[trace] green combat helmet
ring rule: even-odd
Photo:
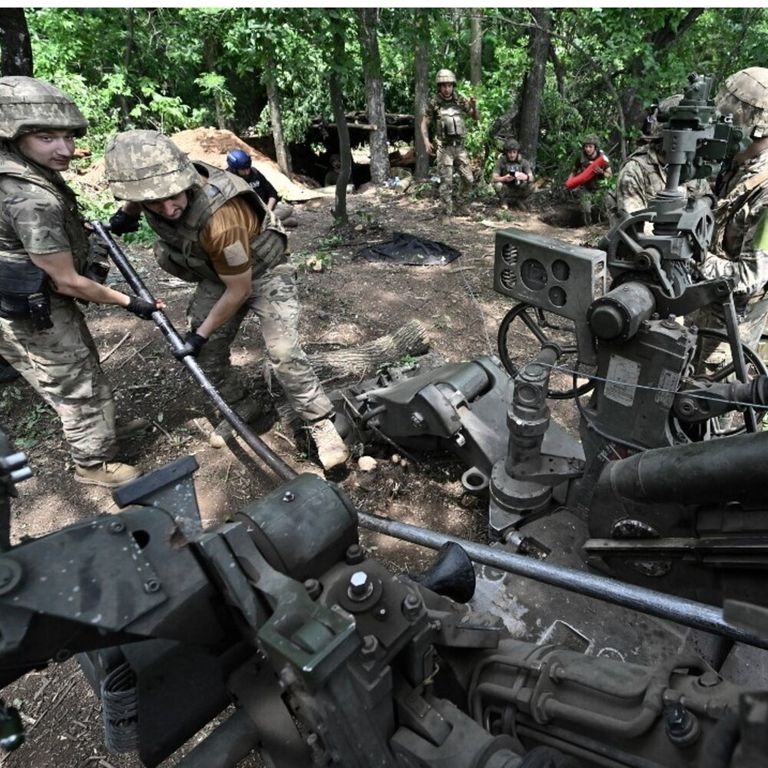
[[[132,130],[118,134],[108,142],[105,153],[105,170],[108,183],[115,198],[135,202],[141,202],[172,197],[190,188],[201,184],[201,178],[186,154],[161,132],[150,130]]]
[[[582,147],[587,144],[591,144],[595,146],[596,150],[599,150],[600,146],[600,140],[598,136],[593,134],[588,134],[583,137],[581,143]]]
[[[717,108],[723,114],[731,113],[735,124],[746,130],[751,130],[750,138],[756,139],[768,136],[768,68],[760,67],[750,67],[739,71],[728,78],[716,97]]]
[[[520,145],[518,141],[513,139],[510,139],[505,142],[503,147],[503,151],[506,152],[513,150],[520,151]]]
[[[69,96],[47,81],[23,76],[8,76],[0,78],[0,139],[13,140],[25,134],[41,130],[58,130],[71,131],[78,137],[85,135],[89,123]]]
[[[436,84],[439,85],[442,83],[449,83],[456,84],[456,78],[454,74],[451,70],[447,69],[442,69],[437,72],[436,79]]]

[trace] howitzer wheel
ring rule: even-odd
[[[573,371],[579,370],[578,353],[573,322],[565,318],[543,310],[526,303],[519,303],[510,309],[501,322],[497,337],[497,344],[501,361],[505,369],[512,377],[516,376],[521,367],[532,359],[545,343],[553,342],[559,345],[562,354],[558,362],[564,370],[552,370],[547,397],[557,400],[568,399],[585,394],[593,388],[594,384],[590,381],[574,387],[573,382],[574,376]]]

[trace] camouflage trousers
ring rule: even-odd
[[[756,298],[741,306],[737,302],[738,324],[741,342],[754,350],[758,349],[759,342],[768,322],[768,298]],[[712,373],[731,361],[730,345],[726,342],[720,342],[716,339],[705,338],[700,346],[696,367],[698,371]],[[695,321],[698,326],[704,328],[712,328],[725,331],[725,323],[720,308],[710,305],[699,310],[695,317]]]
[[[300,310],[296,282],[296,269],[288,264],[282,264],[253,279],[251,296],[246,303],[229,321],[212,333],[199,355],[199,363],[227,401],[236,406],[237,401],[247,397],[247,389],[231,362],[231,346],[249,310],[253,310],[259,319],[269,365],[265,375],[269,384],[272,372],[285,393],[291,407],[305,421],[312,422],[326,417],[333,411],[333,407],[300,345],[298,330]],[[187,309],[187,318],[191,328],[198,328],[225,290],[223,284],[203,279],[199,284]]]
[[[586,189],[580,186],[577,190],[577,195],[582,216],[584,226],[590,226],[592,223],[592,210],[597,198],[597,193]]]
[[[492,185],[496,194],[502,202],[510,203],[514,204],[524,202],[530,195],[532,191],[532,185],[528,183],[517,185],[509,183],[500,182],[496,182]]]
[[[74,300],[62,297],[51,296],[51,314],[52,328],[42,331],[35,331],[27,319],[0,319],[0,353],[55,410],[61,421],[64,435],[75,463],[81,466],[93,466],[113,459],[117,451],[115,431],[115,408],[111,389],[102,372],[96,348],[83,316]]]
[[[474,179],[467,152],[463,144],[442,144],[438,146],[436,160],[437,169],[441,180],[439,193],[444,213],[453,214],[453,178],[454,166],[458,171],[461,181],[460,196],[467,196],[473,185]]]

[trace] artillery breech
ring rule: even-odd
[[[206,395],[245,442],[282,480],[289,480],[298,474],[256,435],[224,399],[193,357],[187,356],[180,359]],[[95,221],[90,224],[107,246],[110,257],[134,293],[143,300],[155,303],[155,299],[137,273],[127,257],[99,221]],[[153,320],[165,337],[172,350],[177,353],[183,348],[184,342],[164,312],[159,309],[152,314]]]
[[[725,620],[719,608],[625,583],[614,579],[583,572],[554,564],[545,563],[495,547],[476,543],[396,521],[360,512],[359,523],[364,528],[429,548],[438,549],[446,542],[452,541],[460,545],[474,562],[496,569],[528,578],[694,628],[713,633],[757,647],[768,649],[768,638],[763,638]]]

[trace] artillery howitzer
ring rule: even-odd
[[[489,495],[489,536],[519,551],[545,558],[554,545],[529,533],[545,516],[569,514],[587,526],[581,552],[589,563],[635,583],[720,605],[724,594],[739,594],[754,602],[765,603],[764,577],[768,561],[768,506],[761,467],[768,466],[768,435],[757,431],[758,416],[768,404],[768,372],[756,353],[740,343],[730,283],[725,279],[698,282],[695,269],[703,259],[714,229],[713,198],[687,199],[678,185],[688,178],[713,176],[737,148],[741,133],[711,105],[711,79],[692,76],[682,102],[670,112],[664,138],[668,170],[667,186],[649,206],[613,227],[598,248],[581,247],[511,229],[497,233],[493,287],[518,302],[505,317],[498,332],[501,364],[490,356],[425,372],[403,381],[363,383],[347,396],[363,441],[379,433],[407,448],[449,448],[468,466],[461,480],[467,492]],[[702,376],[697,360],[702,339],[727,340],[734,362],[714,376]],[[578,411],[580,441],[552,420],[548,400],[573,400]],[[695,311],[712,303],[722,307],[727,332],[694,327]],[[739,409],[746,423],[740,434],[721,434],[718,418]]]
[[[189,456],[118,489],[112,494],[123,511],[83,522],[14,547],[0,555],[0,685],[4,686],[30,670],[75,655],[101,698],[107,746],[114,752],[137,751],[144,765],[156,766],[232,703],[237,707],[208,737],[176,763],[182,768],[233,768],[254,749],[274,768],[317,766],[483,768],[610,766],[756,767],[765,756],[765,696],[728,683],[697,656],[683,653],[653,667],[588,656],[556,645],[538,645],[510,638],[499,617],[471,611],[453,600],[468,601],[475,585],[473,568],[459,547],[447,548],[433,568],[417,577],[392,576],[357,543],[357,512],[339,489],[313,475],[301,475],[245,508],[230,523],[203,532],[191,477],[197,463]],[[0,707],[0,747],[24,749],[21,721],[13,708]],[[0,465],[0,507],[5,507],[11,478],[25,475],[20,455],[3,449]],[[766,614],[752,607],[749,619],[764,631]]]
[[[503,626],[507,612],[484,612],[482,588],[467,611],[448,597],[468,599],[474,575],[455,548],[427,575],[393,577],[359,548],[356,526],[392,530],[380,520],[357,512],[338,489],[311,476],[300,476],[242,511],[232,524],[202,532],[190,478],[195,462],[187,458],[115,492],[122,513],[84,523],[10,549],[0,557],[0,681],[5,685],[30,669],[77,653],[103,703],[107,742],[113,750],[137,749],[145,765],[157,765],[234,700],[236,712],[178,764],[187,768],[233,766],[250,751],[259,748],[270,765],[413,766],[504,768],[539,765],[535,745],[554,747],[586,766],[759,766],[766,756],[764,695],[730,683],[696,655],[671,653],[663,642],[640,663],[627,663],[627,646],[573,648],[573,633],[531,643],[513,639]],[[542,579],[556,553],[536,525],[566,514],[583,517],[589,533],[584,548],[591,559],[656,587],[720,601],[729,593],[763,603],[760,587],[748,590],[764,559],[764,501],[752,465],[766,460],[764,435],[746,434],[712,439],[709,420],[742,402],[765,403],[764,370],[754,382],[703,381],[692,368],[699,333],[674,320],[713,300],[724,303],[738,376],[746,378],[727,282],[694,283],[691,270],[711,235],[711,207],[682,200],[673,191],[611,232],[603,249],[582,249],[508,230],[497,237],[496,286],[519,302],[503,331],[521,317],[541,348],[531,364],[516,365],[503,343],[508,371],[489,357],[394,382],[368,384],[349,391],[347,408],[362,439],[378,433],[415,448],[449,446],[468,464],[462,480],[467,491],[489,494],[491,537],[530,555]],[[708,114],[707,94],[693,92],[678,118],[679,178],[731,142]],[[768,621],[759,605],[726,606],[740,621],[727,623],[731,637],[766,647]],[[547,397],[575,398],[581,414],[582,445],[550,419]],[[0,721],[0,743],[15,747],[21,738],[13,712]],[[549,591],[538,601],[540,610],[559,616],[563,604]],[[554,382],[567,353],[570,383],[558,390]],[[602,612],[607,635],[619,635],[615,614]],[[573,324],[568,344],[554,337],[565,319]],[[735,755],[730,748],[737,731],[743,740]],[[609,270],[615,283],[606,295],[603,285]],[[51,591],[47,573],[58,575]]]

